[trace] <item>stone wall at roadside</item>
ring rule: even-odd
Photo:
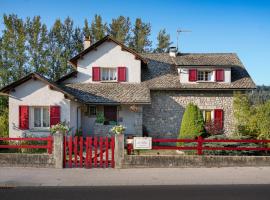
[[[197,105],[201,109],[208,110],[219,109],[223,109],[224,113],[224,133],[229,134],[233,133],[233,92],[231,91],[151,91],[151,105],[145,105],[143,108],[143,124],[150,136],[155,137],[174,138],[178,136],[179,130],[181,125],[182,117],[184,113],[186,105],[191,102]]]
[[[143,155],[136,156],[135,154],[131,156],[125,156],[123,168],[174,168],[201,167],[249,167],[270,166],[270,156],[217,156],[213,156],[181,155],[147,155],[143,156]]]
[[[49,168],[54,168],[55,166],[55,161],[52,155],[44,154],[32,154],[14,153],[0,153],[0,167],[30,167]]]

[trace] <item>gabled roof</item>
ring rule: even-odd
[[[185,53],[183,56],[179,53],[176,57],[172,57],[167,53],[150,53],[141,55],[148,59],[148,64],[146,69],[142,69],[142,82],[148,86],[150,90],[212,90],[246,90],[255,89],[256,86],[245,68],[236,54],[233,53],[229,54],[188,54],[188,60]],[[176,66],[183,67],[195,66],[198,67],[209,66],[214,68],[222,66],[223,67],[231,67],[231,83],[208,82],[195,84],[187,83],[184,84],[180,83],[179,77]],[[199,59],[202,63],[200,65]],[[183,61],[181,60],[183,57]]]
[[[96,48],[102,44],[107,41],[111,41],[115,43],[120,46],[121,46],[122,50],[129,52],[135,56],[135,58],[141,60],[143,64],[147,64],[147,60],[135,51],[130,48],[126,46],[122,43],[118,41],[111,37],[111,36],[108,35],[106,36],[100,40],[93,44],[89,47],[81,52],[77,55],[69,60],[70,63],[75,67],[77,67],[77,60],[79,59],[89,52],[96,49]]]
[[[9,93],[9,91],[22,84],[26,82],[31,79],[36,79],[41,81],[48,85],[53,89],[57,91],[62,92],[63,94],[71,99],[76,99],[76,97],[62,89],[60,86],[53,82],[48,79],[40,74],[33,72],[35,73],[31,73],[24,77],[4,87],[0,89],[0,93]]]

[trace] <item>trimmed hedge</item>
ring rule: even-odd
[[[189,103],[186,108],[183,116],[180,131],[178,139],[183,139],[187,138],[190,139],[194,139],[203,134],[204,132],[204,122],[203,115],[201,111],[198,107],[198,106],[192,103]]]

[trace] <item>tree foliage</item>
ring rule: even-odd
[[[183,116],[180,131],[179,138],[188,138],[193,139],[203,134],[204,132],[204,122],[203,115],[201,111],[198,107],[198,106],[192,103],[189,103],[186,108]]]
[[[264,103],[256,104],[252,104],[252,103],[248,97],[248,94],[238,93],[237,92],[234,96],[234,114],[236,125],[236,130],[238,135],[245,135],[250,136],[254,138],[261,139],[270,139],[270,100],[269,100]]]
[[[129,44],[128,43],[130,39],[130,33],[131,23],[129,17],[119,16],[118,18],[114,19],[112,19],[112,21],[109,25],[108,33],[114,38],[119,41],[125,44]]]
[[[149,39],[149,38],[151,31],[151,27],[150,23],[145,23],[139,18],[137,18],[135,24],[135,25],[132,30],[133,35],[130,42],[130,47],[134,49],[136,51],[140,53],[150,51],[150,48],[152,43]]]
[[[107,31],[107,24],[105,23],[103,23],[102,18],[100,15],[95,15],[93,20],[91,24],[91,34],[93,42],[95,42],[101,39],[106,35]]]
[[[5,108],[4,109],[0,111],[0,137],[8,137],[8,109],[7,107]]]
[[[162,53],[162,52],[166,52],[166,51],[172,43],[171,43],[170,39],[170,35],[166,33],[166,29],[163,29],[159,31],[157,38],[158,43],[157,45],[157,49],[156,47],[155,52]]]

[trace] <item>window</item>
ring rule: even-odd
[[[50,120],[49,107],[31,107],[31,116],[30,114],[31,122],[31,127],[34,128],[49,128],[50,126]]]
[[[207,124],[207,122],[211,122],[213,118],[213,111],[211,110],[202,110],[203,115],[205,123],[206,122]]]
[[[101,75],[102,81],[117,81],[117,68],[102,68],[102,77]]]
[[[89,105],[88,104],[87,109],[85,113],[85,115],[89,117],[94,116],[96,116],[96,106],[93,106]]]
[[[211,79],[212,72],[210,71],[198,71],[197,80],[200,81],[210,81]]]
[[[207,110],[206,109],[204,119],[206,123],[209,122],[211,122],[211,111]]]

